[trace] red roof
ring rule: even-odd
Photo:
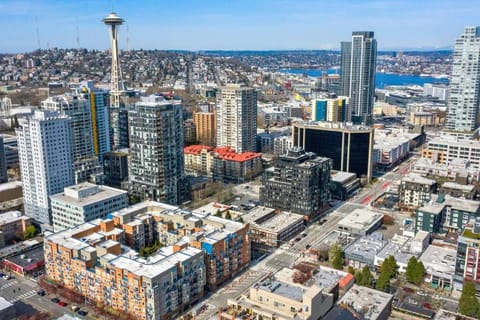
[[[261,157],[261,153],[247,152],[246,152],[239,154],[234,151],[231,147],[218,147],[213,150],[216,153],[220,159],[231,161],[242,162],[250,160],[256,158]]]
[[[339,280],[339,287],[344,288],[350,283],[353,281],[354,281],[354,276],[349,273],[346,276]]]
[[[206,149],[207,151],[211,151],[215,148],[209,146],[201,145],[189,145],[191,146],[184,147],[184,154],[190,154],[197,155],[201,154],[202,150]]]

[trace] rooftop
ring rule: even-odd
[[[420,258],[424,265],[427,273],[434,276],[443,277],[453,277],[455,270],[456,254],[457,256],[456,250],[449,248],[429,245]]]
[[[410,174],[402,178],[402,182],[407,182],[419,184],[430,185],[430,186],[436,183],[436,181],[431,179],[425,178],[417,174],[411,173]]]
[[[357,177],[356,173],[345,172],[341,171],[337,171],[336,173],[332,174],[331,179],[332,182],[344,183],[352,179],[354,179]]]
[[[358,230],[362,230],[369,229],[372,225],[376,224],[380,220],[384,218],[382,213],[375,212],[366,208],[361,209],[356,209],[351,213],[345,217],[338,223],[337,227],[345,227],[349,229]]]
[[[19,254],[5,259],[25,269],[25,271],[29,271],[29,268],[36,267],[38,262],[44,261],[44,252],[43,247],[37,247],[33,249],[26,252],[22,254]]]
[[[269,231],[277,233],[288,228],[293,224],[300,222],[303,222],[303,216],[301,215],[289,212],[282,212],[277,214],[263,222],[258,224],[260,228],[269,230]]]
[[[202,145],[192,145],[184,147],[184,154],[200,155],[201,154],[203,150],[206,150],[208,152],[212,151],[214,148],[210,146]]]
[[[266,279],[254,285],[254,288],[270,292],[283,297],[300,302],[302,302],[304,293],[306,289],[299,285],[290,284],[288,283],[275,280]]]
[[[10,212],[1,213],[0,216],[0,226],[6,224],[11,223],[16,221],[25,219],[25,220],[30,219],[32,219],[26,216],[23,216],[21,212],[19,211],[8,211]]]
[[[80,184],[64,188],[64,192],[51,196],[51,200],[56,202],[67,203],[71,205],[82,207],[86,206],[110,199],[114,197],[123,196],[127,199],[127,191],[122,190],[113,188],[106,186],[100,186],[93,184],[85,182]]]
[[[391,303],[393,299],[393,295],[372,289],[361,286],[355,285],[337,302],[340,304],[345,304],[351,307],[357,312],[362,314],[365,319],[369,319],[373,320],[378,318],[382,311]]]
[[[373,263],[375,256],[387,243],[384,239],[383,241],[381,233],[373,233],[373,234],[359,238],[359,239],[348,246],[344,250],[345,254],[351,256],[349,257],[355,256],[360,257]]]
[[[473,185],[464,185],[449,181],[442,184],[442,188],[452,189],[461,190],[467,192],[472,192],[475,190],[475,186]]]

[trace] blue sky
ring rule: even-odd
[[[339,49],[340,40],[348,40],[353,30],[374,30],[380,49],[412,49],[452,47],[455,40],[466,25],[480,25],[480,0],[474,0],[116,0],[0,0],[0,29],[2,33],[0,44],[0,52],[23,52],[38,48],[36,27],[38,27],[41,48],[54,47],[77,48],[76,30],[78,26],[81,47],[92,49],[104,49],[109,46],[108,31],[101,21],[112,9],[128,22],[129,48],[202,50],[207,49],[237,50],[242,49],[264,50],[273,49]],[[127,29],[124,25],[120,31],[120,48],[127,48]]]

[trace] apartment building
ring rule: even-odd
[[[475,281],[477,290],[477,295],[480,291],[480,262],[479,258],[480,254],[480,218],[476,217],[471,220],[465,227],[458,239],[455,268],[454,284],[454,288],[458,290],[462,290],[464,280],[471,280]]]
[[[273,173],[269,172],[264,175],[262,186],[260,189],[260,200],[264,206],[292,212],[303,215],[308,220],[318,215],[326,204],[329,198],[329,192],[330,174],[332,163],[330,159],[318,157],[313,153],[307,153],[300,148],[292,148],[284,155],[277,158],[274,163]]]
[[[210,146],[215,146],[216,138],[216,129],[217,131],[216,122],[216,112],[195,112],[193,115],[193,120],[195,125],[196,135],[196,139],[199,143],[204,144]]]
[[[480,141],[476,140],[459,139],[452,137],[447,136],[443,137],[437,137],[429,141],[426,148],[422,152],[422,157],[433,159],[437,162],[448,165],[457,159],[462,159],[469,162],[472,167],[480,168]]]
[[[237,153],[230,147],[221,147],[213,148],[209,146],[199,145],[192,145],[184,148],[185,168],[186,172],[195,176],[204,175],[211,176],[215,180],[227,183],[241,183],[252,179],[259,175],[263,172],[263,166],[260,153],[249,152]]]
[[[126,313],[133,319],[176,319],[181,312],[203,296],[205,283],[205,262],[202,250],[195,248],[164,247],[148,258],[142,257],[134,250],[122,247],[125,243],[125,231],[115,226],[112,219],[103,220],[99,219],[46,236],[44,242],[46,276],[51,280],[82,295],[87,299]]]
[[[139,250],[157,240],[164,245],[187,246],[202,249],[205,253],[206,275],[206,282],[209,289],[214,290],[222,283],[231,278],[246,267],[251,259],[251,253],[249,233],[249,225],[213,216],[200,215],[173,206],[151,201],[146,201],[112,213],[107,216],[112,218],[116,226],[123,229],[126,243],[135,250]]]
[[[0,214],[0,248],[1,248],[15,240],[16,241],[24,239],[24,233],[26,230],[26,228],[32,224],[31,218],[23,215],[20,211],[8,211]]]
[[[105,186],[100,186],[87,182],[67,187],[65,187],[63,192],[50,197],[52,210],[52,220],[54,231],[57,232],[93,220],[101,218],[105,218],[107,214],[128,206],[128,195],[126,191],[112,188]]]
[[[428,179],[423,177],[416,174],[410,174],[402,179],[399,186],[399,206],[405,208],[417,208],[421,206],[430,201],[432,194],[436,193],[437,185],[435,180]]]

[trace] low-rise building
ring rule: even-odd
[[[330,187],[331,189],[331,195],[332,199],[341,200],[345,200],[353,195],[353,193],[359,189],[361,185],[360,180],[355,173],[343,172],[337,172],[332,174]]]
[[[114,212],[108,215],[117,227],[122,229],[125,235],[125,242],[131,247],[137,250],[152,244],[156,241],[165,245],[188,246],[201,249],[205,252],[206,276],[206,283],[211,290],[215,290],[220,284],[233,277],[238,273],[246,268],[251,259],[251,246],[249,236],[249,223],[245,224],[210,215],[198,214],[169,205],[152,201],[146,201]]]
[[[381,226],[383,218],[383,214],[370,210],[366,208],[356,209],[351,213],[338,222],[337,229],[340,231],[362,236],[367,235],[372,233]]]
[[[448,163],[439,163],[436,159],[420,158],[415,162],[411,168],[411,172],[425,176],[443,178],[447,178],[451,181],[455,181],[462,184],[473,183],[480,180],[480,170],[476,167],[472,166],[467,160],[461,159],[454,159]]]
[[[252,251],[259,254],[272,252],[276,248],[287,242],[301,232],[304,228],[304,223],[303,216],[298,214],[287,212],[278,212],[274,209],[261,206],[258,206],[251,210],[241,216],[243,221],[250,224],[250,237],[252,244]]]
[[[455,265],[457,252],[453,249],[445,247],[430,245],[423,253],[419,260],[422,262],[425,268],[425,282],[435,289],[440,288],[449,291],[453,288],[453,281],[455,273]]]
[[[270,278],[265,278],[252,286],[246,296],[235,300],[228,300],[228,303],[231,308],[231,312],[222,312],[219,319],[235,319],[235,315],[244,312],[248,313],[255,317],[267,319],[292,320],[300,319],[303,320],[312,320],[322,318],[330,309],[333,305],[334,301],[332,294],[326,292],[326,290],[320,287],[316,283],[307,284],[296,283],[291,280],[285,279],[280,280],[275,277]]]
[[[393,295],[365,287],[356,285],[355,285],[339,300],[338,304],[343,307],[352,309],[360,318],[371,320],[388,320],[391,312],[392,307]]]
[[[96,220],[46,236],[44,241],[46,276],[51,280],[84,296],[90,300],[123,312],[137,319],[175,319],[185,308],[199,300],[203,296],[206,279],[204,254],[202,250],[194,248],[164,247],[148,258],[141,257],[137,252],[125,246],[125,231],[114,226],[114,220],[106,220]]]
[[[480,261],[478,257],[480,256],[480,218],[478,217],[471,220],[465,227],[458,239],[456,257],[454,284],[454,288],[461,291],[463,287],[464,280],[470,280],[475,282],[477,291],[477,296],[480,292]]]
[[[477,187],[474,185],[466,185],[453,182],[446,182],[441,185],[439,192],[440,193],[454,197],[458,198],[462,198],[471,200],[475,199],[476,201],[477,191]]]
[[[375,129],[375,140],[373,148],[373,165],[379,170],[383,171],[388,170],[399,163],[408,156],[410,148],[410,142],[411,138],[408,136],[399,136],[392,134],[382,134],[378,132],[381,130]]]
[[[435,180],[428,179],[416,174],[410,174],[402,179],[399,188],[399,206],[403,208],[417,208],[421,206],[430,201],[432,194],[436,193],[437,184]]]
[[[32,218],[25,216],[19,211],[8,211],[10,212],[0,213],[0,249],[13,241],[24,240],[24,234],[28,226],[32,225]]]
[[[4,269],[14,272],[20,275],[24,276],[28,274],[32,274],[33,272],[37,271],[43,267],[45,263],[44,256],[44,250],[42,246],[36,247],[23,253],[12,255],[4,259],[2,263]]]
[[[386,246],[388,242],[384,240],[382,234],[375,232],[373,234],[361,237],[356,241],[347,246],[344,250],[345,264],[353,267],[359,269],[363,268],[364,266],[368,266],[373,269],[375,262],[375,256]]]
[[[480,215],[480,202],[478,201],[455,198],[447,195],[440,194],[439,196],[434,196],[431,202],[417,209],[415,220],[415,229],[417,233],[420,229],[421,230],[433,233],[462,230],[469,221]]]
[[[427,147],[422,152],[422,156],[427,158],[434,159],[443,164],[448,164],[457,159],[461,159],[469,161],[472,166],[476,168],[480,168],[480,140],[460,139],[448,136],[443,136],[441,137],[437,137],[429,141]]]
[[[0,184],[0,210],[8,210],[14,208],[19,208],[23,203],[23,194],[22,183],[18,181],[14,181]]]
[[[4,298],[0,296],[0,319],[7,320],[12,320],[17,319],[17,314],[15,306]]]
[[[105,186],[99,186],[87,182],[64,188],[64,192],[51,196],[52,216],[53,227],[55,232],[96,219],[101,218],[105,218],[107,214],[128,206],[128,195],[126,191],[120,190]]]
[[[187,174],[197,175],[205,175],[213,177],[213,179],[229,183],[241,183],[252,179],[259,175],[263,172],[263,167],[260,153],[246,152],[239,154],[229,147],[222,147],[214,148],[209,146],[199,145],[192,145],[184,148],[185,168]]]

